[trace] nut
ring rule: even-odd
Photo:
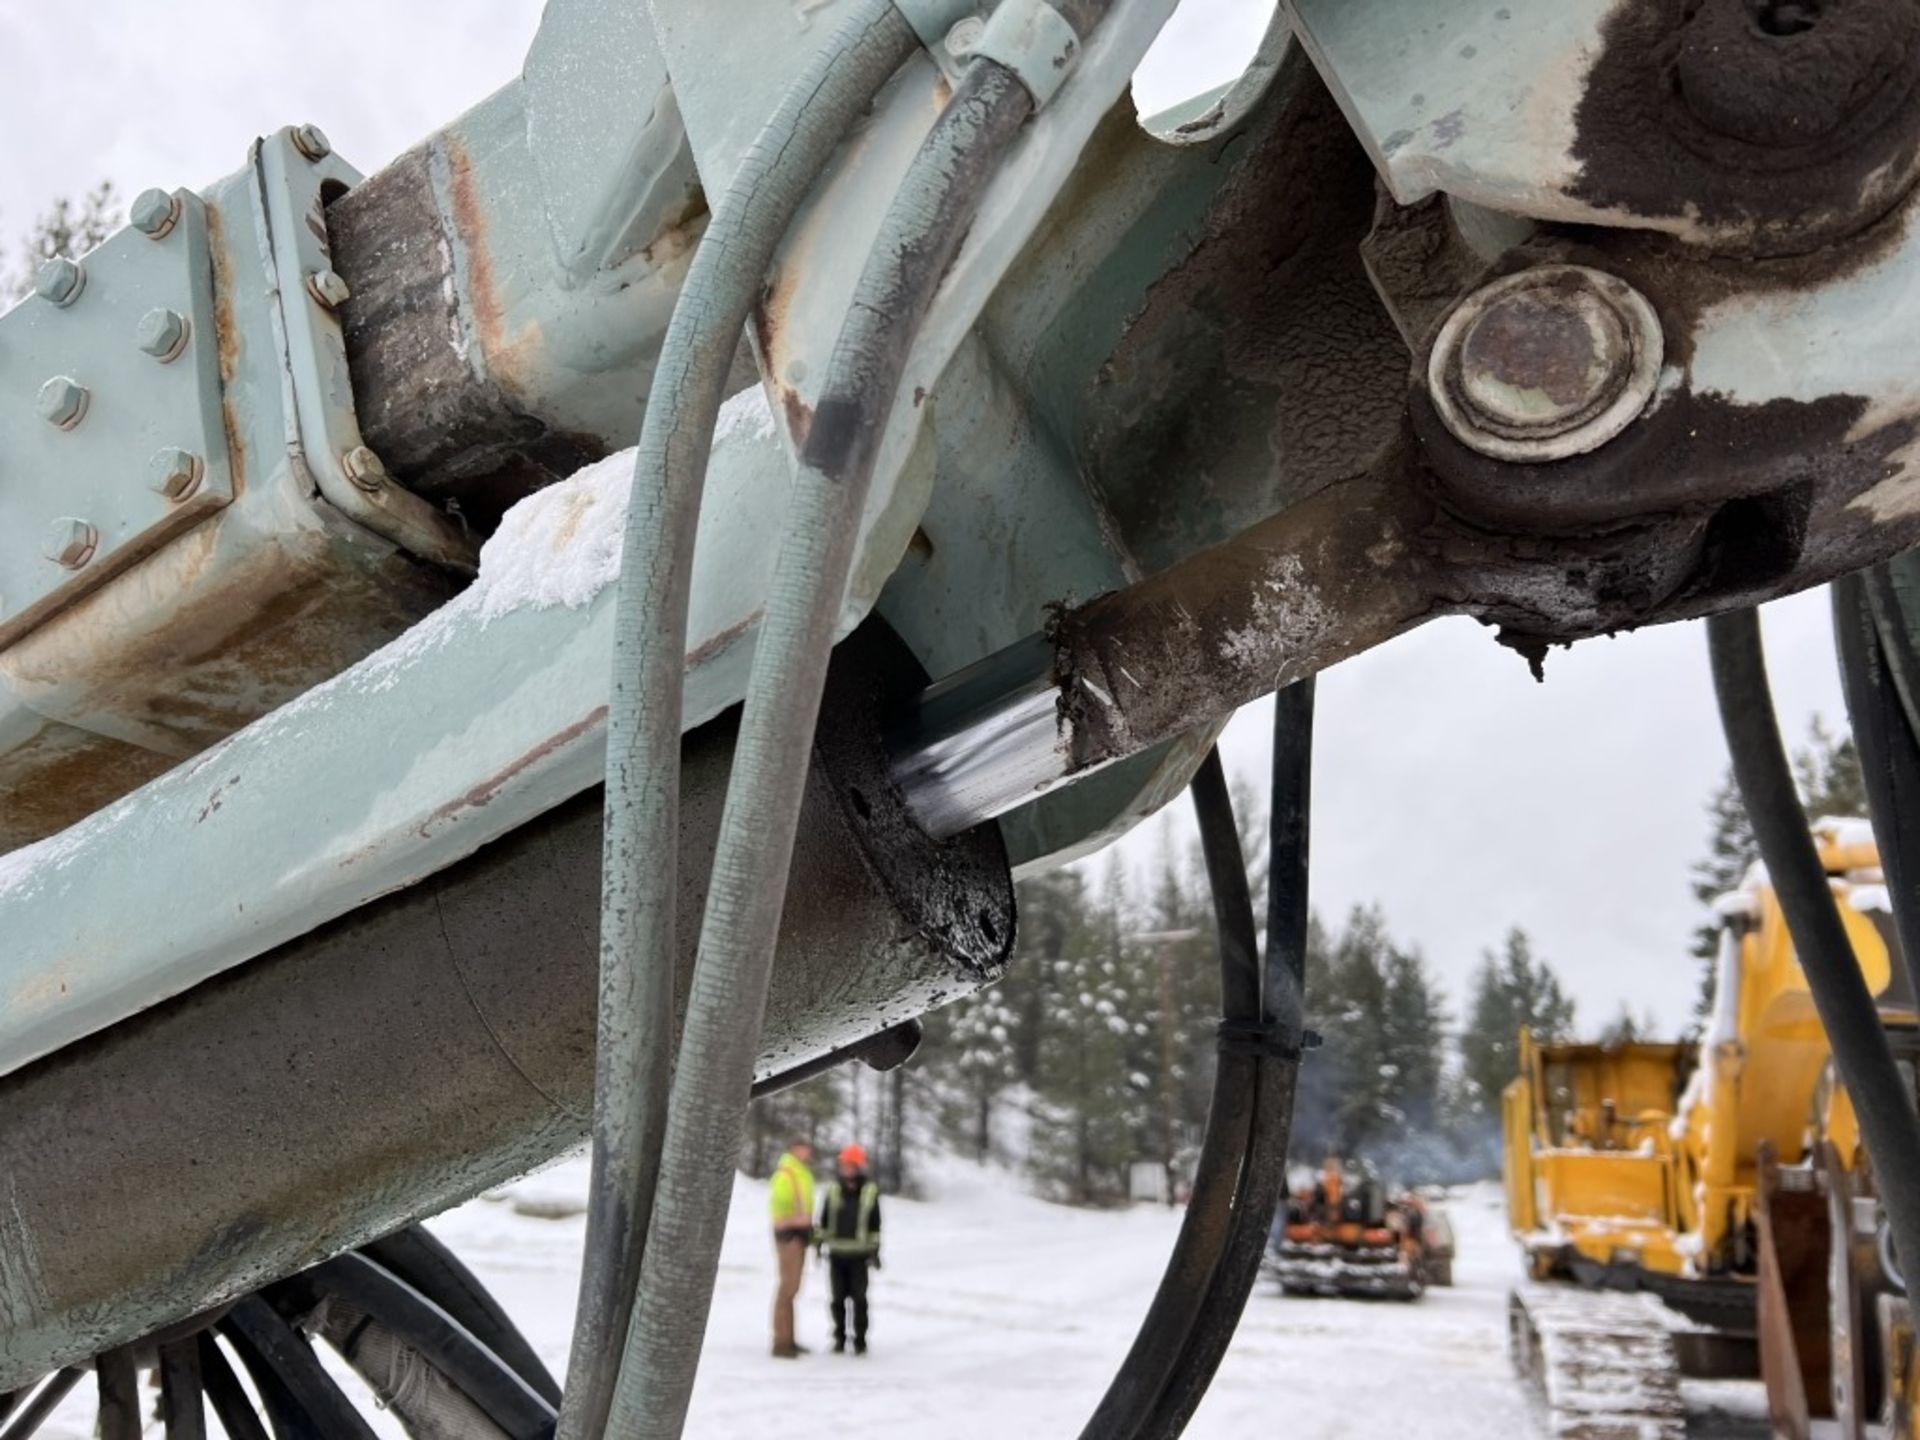
[[[98,533],[94,526],[84,519],[76,517],[61,517],[50,524],[43,538],[43,552],[47,559],[68,569],[82,569],[93,557],[98,545]]]
[[[78,297],[85,285],[85,272],[78,263],[65,257],[57,256],[43,263],[36,275],[34,285],[35,293],[57,306],[64,307],[72,304]]]
[[[1658,386],[1664,342],[1658,318],[1646,300],[1623,280],[1585,266],[1544,265],[1495,280],[1462,302],[1442,326],[1429,359],[1428,380],[1433,404],[1451,434],[1477,452],[1503,460],[1536,464],[1586,453],[1612,440],[1646,409]]]
[[[944,40],[944,45],[949,55],[957,59],[970,56],[978,49],[985,32],[985,25],[981,18],[970,16],[959,20],[950,28]]]
[[[324,308],[330,311],[350,298],[351,291],[343,277],[330,269],[309,273],[305,284],[313,299]]]
[[[162,189],[152,188],[143,191],[134,199],[129,211],[129,220],[134,228],[150,238],[157,240],[165,237],[172,230],[180,215],[181,203],[176,196]]]
[[[330,154],[331,148],[327,135],[317,126],[309,123],[291,127],[289,137],[296,150],[310,162],[317,162]]]
[[[388,474],[379,456],[367,446],[354,446],[341,455],[342,468],[349,481],[358,488],[369,493],[378,492],[388,480]]]
[[[162,447],[150,457],[148,472],[148,486],[172,502],[187,500],[197,489],[204,472],[204,464],[198,455],[178,447]]]
[[[90,399],[88,389],[70,377],[62,375],[49,378],[36,395],[35,408],[40,417],[61,429],[71,429],[84,417]]]
[[[143,316],[136,329],[136,343],[140,350],[164,363],[172,361],[184,350],[189,334],[189,322],[177,312],[161,306],[149,311]]]

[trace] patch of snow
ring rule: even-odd
[[[1813,822],[1811,827],[1817,837],[1827,845],[1845,847],[1862,846],[1873,847],[1876,843],[1870,820],[1849,816],[1823,816]]]
[[[1721,895],[1712,902],[1712,909],[1717,918],[1723,921],[1739,919],[1754,919],[1759,913],[1759,898],[1754,891],[1743,889]]]
[[[1846,893],[1846,898],[1855,910],[1864,913],[1877,911],[1892,914],[1889,890],[1885,884],[1872,885],[1854,885]]]
[[[536,492],[513,506],[481,550],[479,577],[463,600],[476,611],[483,624],[514,610],[559,607],[578,609],[588,604],[619,575],[628,499],[633,476],[634,450],[629,448],[584,467],[566,480]]]
[[[739,440],[757,442],[775,438],[776,423],[764,390],[758,383],[729,398],[721,407],[716,418],[714,443]]]
[[[825,1269],[809,1263],[798,1302],[799,1339],[814,1352],[794,1363],[769,1358],[768,1309],[775,1280],[763,1182],[737,1179],[687,1432],[707,1440],[747,1440],[775,1430],[931,1440],[1077,1435],[1127,1351],[1168,1255],[1182,1212],[1159,1203],[1094,1212],[1039,1201],[1012,1172],[951,1157],[914,1158],[915,1174],[931,1199],[886,1198],[884,1268],[872,1276],[872,1353],[863,1357],[830,1354]],[[1196,1440],[1226,1440],[1272,1432],[1279,1415],[1291,1440],[1338,1440],[1368,1432],[1456,1440],[1530,1433],[1526,1394],[1506,1358],[1506,1295],[1523,1274],[1492,1185],[1453,1191],[1448,1209],[1459,1249],[1454,1284],[1410,1304],[1282,1297],[1270,1281],[1260,1282],[1216,1380],[1186,1433]],[[555,1376],[564,1374],[585,1224],[582,1215],[547,1220],[523,1212],[584,1201],[587,1165],[576,1158],[428,1222],[497,1297]],[[77,1394],[43,1434],[75,1440],[91,1435],[92,1396]],[[389,1414],[368,1414],[377,1435],[398,1435]]]

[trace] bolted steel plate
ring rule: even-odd
[[[233,484],[221,407],[221,385],[207,216],[199,197],[181,190],[170,197],[150,191],[135,204],[137,217],[157,235],[129,225],[77,263],[54,262],[40,286],[0,318],[0,648],[233,499]]]

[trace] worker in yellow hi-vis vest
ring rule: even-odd
[[[770,1179],[770,1207],[778,1270],[778,1280],[773,1312],[773,1356],[793,1359],[807,1351],[796,1343],[794,1305],[799,1291],[813,1228],[814,1179],[810,1167],[813,1156],[811,1143],[796,1139],[783,1154]]]
[[[848,1301],[853,1309],[853,1348],[856,1356],[867,1353],[869,1317],[868,1294],[869,1269],[879,1269],[881,1222],[878,1187],[866,1176],[867,1157],[863,1146],[851,1144],[840,1150],[836,1178],[829,1184],[823,1204],[817,1243],[828,1259],[831,1285],[830,1310],[834,1326],[834,1349],[837,1354],[846,1350]]]

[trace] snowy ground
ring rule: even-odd
[[[1172,1241],[1178,1214],[1156,1207],[1101,1214],[1058,1207],[1026,1196],[1009,1177],[953,1161],[938,1169],[930,1201],[888,1200],[885,1269],[873,1278],[873,1353],[862,1358],[824,1354],[829,1333],[823,1272],[810,1268],[801,1299],[801,1340],[816,1352],[797,1362],[774,1361],[766,1352],[773,1261],[765,1232],[765,1186],[743,1178],[738,1184],[688,1433],[702,1440],[762,1440],[774,1419],[781,1435],[857,1434],[939,1440],[992,1436],[1068,1437],[1077,1434],[1130,1341]],[[1495,1186],[1460,1191],[1450,1206],[1460,1245],[1456,1285],[1412,1304],[1282,1298],[1263,1281],[1213,1388],[1188,1433],[1198,1437],[1242,1437],[1282,1431],[1295,1440],[1406,1433],[1438,1439],[1532,1434],[1532,1418],[1505,1358],[1505,1292],[1518,1271]],[[433,1221],[431,1226],[491,1286],[557,1375],[563,1374],[584,1220],[521,1214],[571,1209],[583,1190],[584,1162],[574,1161]],[[46,1434],[85,1437],[90,1409],[77,1408]],[[1700,1433],[1723,1437],[1752,1432],[1723,1418]]]

